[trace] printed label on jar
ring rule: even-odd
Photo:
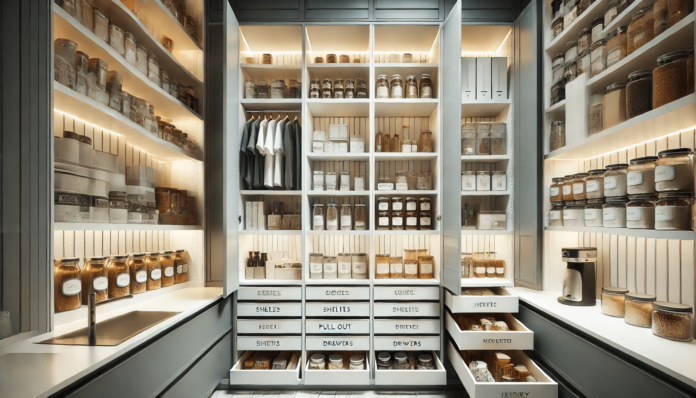
[[[660,165],[655,167],[655,182],[658,182],[672,180],[674,179],[676,175],[674,166],[668,165]]]
[[[189,267],[188,263],[184,263],[183,266],[183,273],[188,273],[188,267]]]
[[[416,202],[407,202],[407,211],[415,211],[417,206]]]
[[[627,185],[630,186],[641,185],[643,182],[643,172],[639,171],[632,171],[627,173]]]
[[[385,202],[380,202],[378,206],[378,210],[383,211],[388,211],[389,209],[389,203]]]
[[[352,224],[352,217],[350,216],[341,216],[341,225],[350,227]]]
[[[578,194],[582,194],[584,190],[584,185],[583,183],[579,183],[577,184],[573,184],[573,194],[577,195]]]
[[[403,224],[403,219],[400,217],[395,217],[397,218],[392,218],[392,225],[395,226],[402,226]]]
[[[421,227],[429,227],[431,223],[431,218],[429,217],[421,217],[420,219],[420,223]]]
[[[578,216],[577,211],[573,210],[563,210],[563,219],[566,220],[574,220],[578,219]]]
[[[323,266],[324,272],[327,273],[333,273],[337,271],[337,263],[324,263]]]
[[[65,296],[75,296],[81,292],[81,282],[79,278],[70,279],[65,281],[62,286],[62,294]]]
[[[406,183],[401,183],[397,182],[395,186],[395,189],[398,190],[408,190],[408,184]],[[394,203],[393,206],[395,207],[394,210],[401,210],[399,209],[401,208],[397,209],[396,206],[399,205],[399,206],[402,204],[398,203]]]
[[[108,287],[108,278],[103,276],[99,277],[97,277],[93,279],[92,284],[93,290],[98,292],[106,290]]]
[[[476,186],[476,183],[475,176],[471,175],[466,175],[462,177],[462,189],[465,190],[475,190]]]
[[[155,281],[160,279],[161,277],[161,270],[160,268],[156,268],[156,269],[151,270],[150,275],[151,280]]]
[[[355,273],[365,273],[366,271],[365,263],[352,263],[352,268]]]
[[[430,209],[430,203],[428,202],[421,202],[421,211],[429,211]]]
[[[313,273],[321,273],[323,269],[323,264],[321,263],[310,263],[310,272]]]
[[[421,272],[422,274],[426,274],[433,273],[433,264],[428,262],[422,262],[420,265]]]
[[[403,208],[403,203],[401,202],[393,202],[392,205],[392,210],[395,211],[401,211]],[[397,189],[399,189],[398,187]]]
[[[406,221],[406,225],[409,226],[417,226],[417,221],[418,221],[417,217],[407,217]]]
[[[633,207],[635,208],[627,208],[626,213],[626,219],[629,221],[635,221],[640,220],[642,212],[642,208],[637,208]]]
[[[486,268],[484,267],[475,267],[475,273],[480,274],[485,274],[486,270]]]
[[[337,229],[338,225],[338,219],[328,219],[327,222],[327,228],[336,227]]]
[[[487,267],[487,270],[486,270],[488,274],[495,274],[495,267]]]
[[[593,181],[587,181],[586,184],[586,192],[590,193],[591,192],[598,192],[599,190],[600,184],[599,186],[599,181],[595,180]]]
[[[550,220],[560,220],[561,218],[561,211],[559,210],[552,210],[554,211],[550,211]]]
[[[339,262],[338,265],[338,272],[341,273],[350,273],[351,271],[351,262]]]
[[[505,175],[497,175],[497,174],[492,176],[492,183],[494,190],[505,190],[506,186],[506,179]]]
[[[147,280],[147,272],[143,270],[136,273],[135,278],[136,282],[140,284],[145,283]]]
[[[597,219],[599,215],[600,209],[585,209],[585,220],[595,220]]]
[[[379,225],[382,226],[389,226],[389,217],[379,217]]]
[[[552,187],[550,191],[550,196],[553,197],[558,195],[559,193],[559,187]]]
[[[130,282],[130,277],[128,273],[123,273],[118,275],[116,279],[116,283],[117,287],[125,287],[129,286]]]
[[[164,276],[167,277],[172,277],[174,274],[174,267],[172,266],[168,267],[165,267],[164,272]]]
[[[675,207],[673,206],[659,206],[661,207],[656,207],[655,212],[655,221],[672,221],[674,218],[674,213]]]
[[[323,216],[314,216],[313,219],[313,224],[315,227],[319,226],[323,226],[324,222]]]
[[[563,187],[563,195],[570,195],[572,194],[572,190],[570,185],[566,185],[564,186]]]
[[[609,190],[613,189],[617,187],[617,178],[612,176],[608,176],[610,177],[605,177],[604,182],[604,188],[605,190]]]
[[[604,208],[603,211],[603,220],[606,221],[610,221],[615,219],[617,209],[613,208]]]
[[[490,187],[490,176],[486,175],[480,175],[482,176],[477,176],[477,190],[488,190]]]
[[[183,265],[178,265],[176,268],[176,273],[178,274],[182,274],[183,272]]]

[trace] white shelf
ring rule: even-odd
[[[310,197],[335,197],[358,196],[369,196],[370,191],[366,190],[362,191],[319,191],[309,190],[306,194]]]
[[[247,111],[252,110],[301,110],[302,100],[298,98],[290,99],[256,99],[241,99],[241,104]]]
[[[651,5],[652,7],[652,1],[648,0],[634,0],[622,13],[616,16],[614,20],[607,25],[601,32],[600,37],[606,39],[608,36],[608,34],[617,28],[623,26],[627,26],[631,23],[631,18],[635,15],[637,11],[646,6]]]
[[[437,159],[438,155],[436,152],[430,153],[423,152],[419,153],[411,153],[396,152],[392,153],[375,153],[375,161],[425,161],[430,160]]]
[[[696,123],[696,113],[693,108],[696,103],[696,94],[691,94],[682,98],[635,117],[613,127],[588,137],[578,143],[561,148],[546,155],[544,159],[586,159],[594,157],[622,148],[628,147],[686,129],[693,128]]]
[[[565,121],[565,112],[566,100],[562,100],[546,109],[545,113],[549,115],[552,121]]]
[[[375,109],[375,117],[430,117],[440,101],[437,99],[374,99]]]
[[[252,280],[246,279],[241,279],[239,282],[240,286],[298,286],[303,284],[302,279],[256,279]]]
[[[508,290],[539,310],[592,336],[620,351],[691,386],[696,388],[696,366],[692,366],[696,355],[696,340],[689,342],[680,342],[662,338],[653,335],[651,329],[632,326],[625,323],[624,319],[606,316],[601,313],[601,303],[597,300],[597,305],[591,307],[569,306],[558,303],[556,298],[561,295],[561,291],[538,291],[525,288],[513,288]]]
[[[476,236],[485,235],[512,235],[513,233],[514,232],[510,229],[500,230],[480,230],[466,229],[462,229],[461,232],[462,235],[478,235]]]
[[[242,195],[259,195],[280,196],[301,196],[302,191],[298,190],[241,190],[240,193]]]
[[[157,137],[119,112],[107,106],[54,81],[54,103],[55,109],[78,118],[86,122],[114,132],[125,138],[131,144],[156,156],[159,161],[197,160],[189,155],[181,148]]]
[[[66,223],[61,222],[52,224],[55,231],[84,231],[88,230],[101,231],[110,230],[108,231],[121,230],[158,231],[196,230],[204,230],[203,226],[197,225],[166,225],[136,224],[123,224],[101,223]]]
[[[326,230],[320,231],[322,230],[307,230],[306,233],[307,236],[367,236],[371,235],[371,230],[332,230],[330,231]]]
[[[333,286],[350,285],[359,285],[370,286],[370,279],[305,279],[305,285]]]
[[[154,108],[156,114],[168,119],[174,124],[191,120],[202,120],[201,116],[176,99],[158,85],[151,81],[134,66],[127,61],[107,43],[98,38],[94,33],[85,27],[57,5],[53,3],[54,17],[54,37],[59,38],[68,38],[78,44],[78,50],[84,52],[93,58],[100,58],[108,63],[109,70],[117,70],[123,77],[123,90],[135,96],[147,100]],[[57,100],[55,106],[59,106]]]
[[[461,155],[461,162],[491,163],[510,160],[512,156],[508,155]]]
[[[667,30],[623,59],[599,74],[589,79],[586,84],[591,93],[604,93],[607,86],[617,82],[626,82],[629,74],[634,71],[641,70],[652,70],[656,65],[657,58],[669,52],[680,50],[686,50],[694,44],[694,26],[695,14],[691,13],[683,19]]]
[[[378,190],[374,189],[374,194],[378,196],[404,195],[414,196],[435,195],[439,193],[437,190],[387,190],[389,191],[382,190]]]
[[[461,191],[461,196],[508,196],[512,193],[509,191]]]
[[[513,281],[503,278],[461,278],[461,286],[464,287],[510,287],[514,286]]]
[[[290,79],[295,79],[301,82],[302,70],[301,66],[286,66],[262,64],[240,64],[242,70],[246,72],[250,77],[258,79],[259,78],[266,78],[273,77],[284,78],[288,84]]]
[[[375,230],[374,233],[375,236],[413,236],[440,235],[440,230]]]
[[[547,226],[544,230],[554,232],[568,232],[591,233],[637,237],[660,239],[696,240],[696,231],[676,231],[652,230],[638,229],[616,228],[592,227],[575,227],[553,226]]]
[[[307,99],[306,103],[313,117],[369,117],[369,110],[370,100],[361,98],[359,99],[356,98],[352,99]]]
[[[327,78],[332,80],[332,82],[337,78],[349,79],[354,81],[355,84],[358,77],[364,79],[369,83],[369,63],[338,63],[326,64],[328,63],[318,64],[315,63],[306,65],[309,73],[310,79],[319,79],[321,80]]]
[[[439,279],[409,279],[402,278],[398,279],[374,279],[373,284],[376,286],[439,286],[440,284]]]
[[[553,57],[558,53],[565,53],[565,47],[566,43],[577,40],[579,31],[585,28],[591,28],[592,21],[597,17],[603,16],[606,10],[607,1],[598,0],[591,5],[578,17],[568,26],[564,26],[563,31],[546,46],[547,55]],[[549,33],[551,30],[549,27]]]
[[[478,101],[466,102],[462,102],[462,118],[471,117],[480,117],[493,118],[499,115],[501,111],[508,107],[511,103],[510,99],[504,100]]]
[[[370,157],[370,153],[315,153],[311,152],[307,154],[308,160],[319,161],[369,161]]]
[[[147,21],[155,26],[161,27],[163,26],[172,27],[172,29],[165,31],[166,35],[173,39],[175,43],[175,51],[203,50],[199,44],[184,28],[181,24],[165,7],[162,1],[154,1],[152,2],[142,2],[145,7],[140,9],[144,11],[147,17]],[[196,22],[200,24],[201,20]],[[118,0],[110,0],[115,2]]]
[[[302,230],[242,230],[238,232],[241,235],[270,235],[293,236],[298,236],[302,235]]]
[[[430,74],[434,79],[438,71],[438,63],[374,63],[375,71],[375,78],[380,74],[386,74],[390,77],[394,74],[400,74],[405,83],[407,75],[415,75],[420,83],[420,75],[424,73]]]

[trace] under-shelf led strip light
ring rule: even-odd
[[[647,144],[647,143],[656,141],[686,132],[695,130],[696,126],[692,126],[692,127],[681,130],[656,138],[645,141],[634,145],[621,148],[610,151],[599,155],[593,156],[589,158],[584,159],[585,161],[594,159],[602,157],[633,148],[643,145]],[[563,159],[557,159],[560,160],[565,160]],[[573,158],[569,160],[574,160]]]

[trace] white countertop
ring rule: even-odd
[[[557,298],[562,294],[558,292],[540,291],[517,287],[507,289],[538,309],[556,318],[649,365],[662,371],[691,386],[696,387],[696,340],[689,342],[679,342],[666,339],[653,335],[651,329],[632,326],[625,323],[623,318],[610,317],[602,314],[600,300],[595,307],[579,307],[569,306],[558,303]]]
[[[205,288],[200,287],[180,290],[139,303],[102,314],[97,313],[97,322],[135,310],[152,311],[177,311],[181,313],[171,317],[117,346],[81,346],[34,344],[87,326],[84,319],[57,326],[53,332],[37,336],[4,348],[0,352],[0,397],[46,397],[62,389],[93,371],[125,354],[164,330],[180,322],[187,317],[205,307],[222,296],[222,288]]]

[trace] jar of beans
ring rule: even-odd
[[[663,55],[657,59],[657,65],[653,72],[653,109],[657,108],[687,95],[688,91],[687,86],[687,65],[688,51],[675,51]]]
[[[652,110],[652,105],[653,73],[649,70],[633,71],[628,77],[628,82],[626,86],[626,117],[629,119],[649,111]]]
[[[627,55],[631,54],[636,50],[640,48],[654,38],[654,33],[653,8],[651,5],[640,10],[632,16],[632,18],[627,30]]]

